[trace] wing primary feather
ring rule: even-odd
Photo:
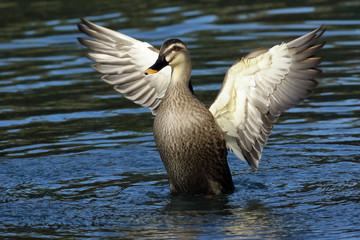
[[[102,35],[95,31],[89,28],[87,28],[80,24],[78,24],[78,27],[79,31],[85,34],[94,39],[101,40],[105,42],[115,42],[112,39],[104,35]],[[78,40],[81,39],[83,38],[78,38]]]
[[[314,40],[322,36],[326,29],[322,26],[319,27],[311,32],[300,37],[288,43],[287,44],[289,48],[297,48],[302,49],[302,46],[306,46]]]
[[[313,68],[307,69],[301,69],[291,68],[291,70],[287,77],[295,78],[300,79],[313,79],[319,76],[322,72],[321,70]]]
[[[297,69],[307,69],[312,68],[318,65],[323,59],[323,57],[317,56],[315,57],[311,57],[297,62],[296,65]]]
[[[97,63],[92,65],[92,67],[97,71],[104,74],[113,75],[118,75],[124,72],[124,70],[121,66],[113,64],[105,64]],[[139,76],[140,78],[140,73]]]
[[[322,48],[325,44],[325,42],[324,42],[311,46],[303,51],[299,52],[295,51],[298,49],[294,48],[289,48],[289,51],[291,55],[292,53],[294,63],[295,62],[300,61],[307,58],[312,56],[320,50],[322,49]]]

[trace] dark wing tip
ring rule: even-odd
[[[84,18],[80,18],[81,22],[86,25],[89,26],[87,25],[91,24],[91,22]]]
[[[86,27],[79,23],[77,25],[79,31],[85,34],[86,34]]]
[[[86,31],[86,29],[91,29],[95,27],[95,24],[94,24],[86,19],[84,18],[80,18],[81,21],[82,22],[77,24],[79,31],[83,32],[83,33],[87,34]]]
[[[80,44],[84,46],[86,46],[85,41],[85,39],[80,37],[77,38],[77,39]]]

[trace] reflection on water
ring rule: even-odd
[[[360,115],[360,54],[359,1],[307,1],[299,3],[295,1],[261,2],[243,2],[232,6],[226,1],[191,2],[117,1],[106,0],[85,3],[71,1],[1,1],[0,6],[1,34],[0,41],[0,183],[0,237],[92,238],[109,237],[167,239],[219,238],[248,239],[315,239],[319,238],[340,239],[360,237],[359,187]],[[82,16],[97,23],[159,46],[167,38],[178,37],[188,44],[193,64],[193,82],[196,94],[205,104],[211,104],[217,93],[225,72],[232,63],[252,50],[290,40],[323,24],[328,28],[324,36],[327,43],[321,54],[326,57],[321,67],[324,72],[313,95],[301,105],[283,114],[265,149],[259,171],[254,172],[230,153],[229,160],[236,188],[235,194],[208,199],[201,196],[183,198],[170,196],[165,172],[155,147],[152,134],[152,117],[149,111],[128,101],[99,79],[100,75],[90,68],[91,62],[84,57],[85,50],[75,40],[81,36],[76,26]]]

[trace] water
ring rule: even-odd
[[[359,162],[360,142],[360,34],[359,1],[281,1],[273,2],[244,1],[230,6],[228,1],[183,2],[147,1],[104,1],[4,1],[0,2],[0,95],[0,238],[63,238],[185,239],[360,239],[360,166]],[[198,98],[210,105],[217,93],[225,72],[234,61],[254,49],[288,41],[323,24],[328,28],[323,38],[328,42],[321,54],[326,57],[321,66],[324,74],[318,79],[320,83],[313,95],[301,105],[283,114],[275,128],[263,155],[259,170],[255,172],[230,153],[229,160],[236,189],[233,194],[209,199],[202,197],[173,197],[169,193],[165,171],[155,147],[152,132],[152,116],[148,110],[141,108],[127,100],[99,79],[100,75],[90,68],[91,61],[84,57],[85,50],[75,40],[81,36],[76,26],[82,16],[97,23],[159,46],[167,38],[178,37],[185,41],[190,49],[193,63],[193,82]]]

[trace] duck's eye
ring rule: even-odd
[[[173,49],[173,51],[179,51],[183,49],[182,47],[178,46],[174,46]]]

